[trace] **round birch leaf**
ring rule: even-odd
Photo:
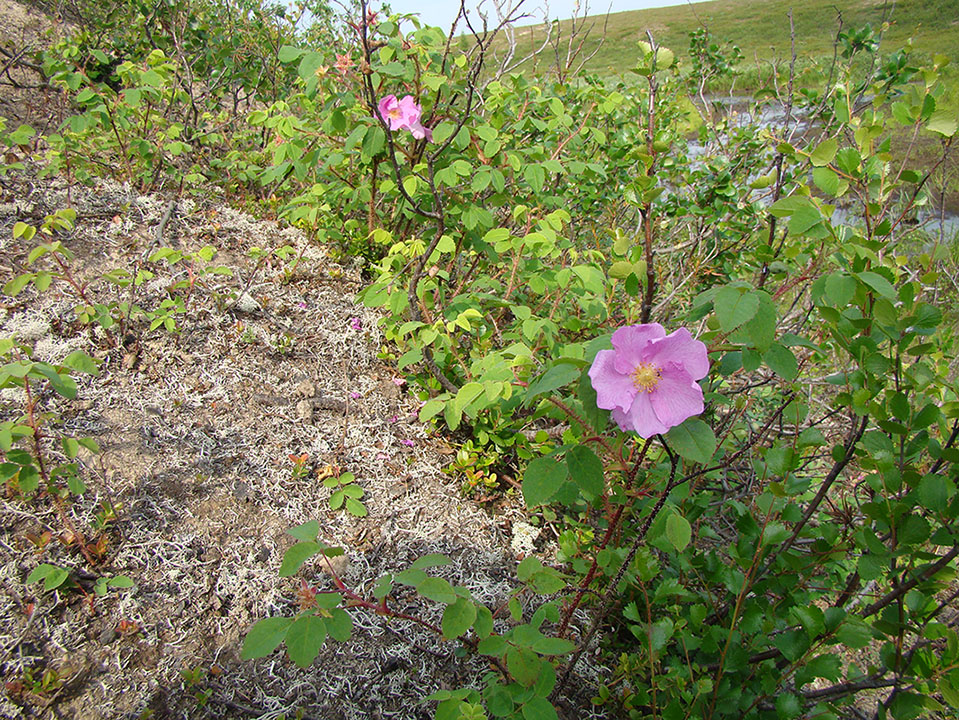
[[[696,418],[690,418],[680,425],[673,427],[666,435],[672,448],[683,458],[692,462],[703,464],[708,463],[716,450],[717,444],[714,433],[706,423]]]
[[[461,636],[468,631],[476,619],[477,613],[476,606],[471,602],[463,598],[457,598],[456,602],[448,605],[444,611],[442,619],[442,630],[444,638],[451,639]]]

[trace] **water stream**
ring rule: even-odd
[[[726,117],[732,126],[741,128],[755,125],[763,129],[769,129],[779,135],[786,133],[786,107],[779,103],[770,103],[757,108],[753,98],[746,96],[705,96],[714,116]],[[920,207],[914,218],[907,221],[910,227],[923,227],[931,237],[951,241],[959,239],[959,207],[954,207],[947,198],[944,212],[933,206]],[[803,145],[801,138],[816,126],[800,108],[793,108],[788,129],[790,139],[794,144]],[[839,207],[831,218],[834,224],[840,223],[849,224],[855,223],[856,217],[848,207]],[[705,149],[694,139],[688,144],[690,157],[695,159],[705,154]]]

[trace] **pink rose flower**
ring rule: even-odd
[[[696,381],[705,377],[709,369],[706,346],[693,338],[688,329],[681,328],[667,335],[661,324],[652,323],[622,327],[613,333],[612,339],[613,349],[598,352],[589,372],[592,384],[597,393],[597,407],[611,410],[612,417],[622,430],[635,432],[645,439],[663,433],[692,416],[702,413],[704,408],[703,391]]]
[[[431,130],[423,126],[420,121],[422,110],[410,94],[399,100],[393,95],[387,95],[378,104],[378,109],[380,116],[389,127],[391,131],[405,129],[410,131],[416,139],[426,138],[431,141],[432,137]]]

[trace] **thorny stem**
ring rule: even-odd
[[[654,507],[641,526],[625,559],[604,595],[599,611],[595,614],[591,626],[566,666],[550,697],[555,699],[568,683],[573,670],[611,609],[620,583],[646,536],[652,523],[661,511],[671,491],[677,486],[686,480],[686,478],[675,479],[679,459],[668,446],[663,435],[658,437],[669,457],[671,466],[669,479]]]
[[[392,609],[388,606],[386,595],[379,602],[372,602],[364,598],[344,584],[333,567],[328,556],[322,555],[326,563],[336,589],[331,591],[319,591],[320,594],[340,593],[346,597],[349,606],[362,608],[384,617],[407,620],[416,623],[434,633],[438,636],[443,637],[443,632],[441,628],[430,622],[416,616]],[[475,638],[460,636],[459,640],[475,652],[479,641]],[[491,662],[497,667],[504,677],[509,677],[508,671],[497,658],[491,658]]]
[[[583,418],[562,401],[554,396],[550,395],[547,400],[563,411],[571,418],[577,422],[585,428],[591,429],[595,430],[590,423]],[[618,455],[614,449],[604,437],[596,435],[593,439],[613,456]]]

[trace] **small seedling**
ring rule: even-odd
[[[333,490],[330,500],[330,508],[336,511],[343,507],[351,514],[357,517],[366,517],[368,512],[365,506],[360,500],[364,495],[364,490],[355,483],[354,473],[346,472],[338,476],[331,476],[324,479],[324,485]]]
[[[309,463],[307,453],[299,455],[288,454],[289,460],[293,463],[292,480],[297,481],[302,479],[310,473],[311,468]]]
[[[28,575],[26,582],[30,584],[42,581],[44,582],[44,592],[48,592],[61,587],[77,587],[76,583],[70,576],[69,570],[58,566],[47,563],[42,563]]]
[[[101,597],[106,595],[109,587],[119,588],[123,589],[132,588],[134,584],[132,579],[125,575],[117,575],[115,576],[104,576],[97,578],[94,587],[94,591],[96,595]]]

